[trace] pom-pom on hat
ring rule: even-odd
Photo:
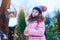
[[[39,6],[41,7],[43,12],[46,12],[47,11],[47,7],[45,6]]]

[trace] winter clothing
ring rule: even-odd
[[[40,14],[42,14],[42,9],[39,7],[34,7],[33,10],[35,10],[39,11]]]
[[[35,21],[28,23],[28,24],[24,32],[24,35],[29,36],[28,40],[46,40],[44,33],[45,31],[45,24],[43,20],[43,22],[39,22],[39,23],[38,25],[37,21]]]
[[[35,17],[31,17],[31,22],[35,21],[39,18],[36,16]]]

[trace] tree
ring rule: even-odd
[[[58,31],[57,26],[51,25],[50,24],[48,30],[46,30],[46,36],[47,40],[57,40],[58,35],[57,37]]]
[[[49,26],[46,27],[46,33],[45,31],[46,37],[46,39],[49,40],[57,40],[58,35],[57,37],[58,31],[58,27],[56,25],[56,18],[55,17],[51,20],[52,19],[48,17],[50,16],[46,17],[46,19],[45,24]],[[50,23],[51,22],[53,23]]]
[[[60,11],[59,10],[55,12],[56,14],[56,16],[55,16],[57,19],[58,31],[58,37],[60,40]]]
[[[25,40],[24,34],[24,30],[26,26],[25,15],[24,11],[22,10],[24,9],[21,9],[18,15],[18,26],[17,24],[18,28],[18,30],[17,28],[19,39],[17,40]]]
[[[46,23],[44,24],[49,26],[50,22],[50,19],[49,15],[46,15],[45,19],[46,18],[45,22]]]

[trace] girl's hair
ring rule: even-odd
[[[37,18],[38,16],[37,22],[40,22],[44,21],[44,18],[42,14],[38,14]],[[28,22],[31,22],[32,14],[32,12],[28,19]]]

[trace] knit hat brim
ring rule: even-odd
[[[38,7],[34,7],[33,10],[35,10],[39,11],[40,14],[42,14],[42,9]]]

